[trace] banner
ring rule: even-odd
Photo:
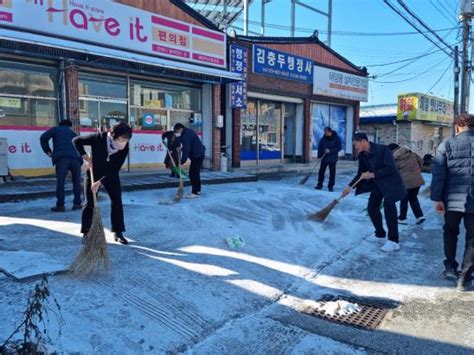
[[[419,93],[411,93],[407,94],[402,94],[398,96],[397,120],[403,120],[407,121],[416,120],[447,123],[452,122],[454,114],[453,102],[451,101],[436,97]]]
[[[282,79],[298,81],[310,84],[313,82],[313,60],[301,57],[295,55],[256,45],[253,45],[253,72]]]
[[[226,35],[220,32],[207,29],[111,1],[74,0],[0,0],[0,26],[11,27],[16,30],[31,31],[48,36],[64,38],[120,49],[186,61],[198,64],[222,68],[226,68]]]
[[[233,44],[232,43],[231,48],[230,71],[240,74],[244,80],[234,83],[230,83],[231,107],[234,108],[246,108],[247,104],[247,73],[248,63],[247,48],[238,46]]]
[[[334,97],[352,100],[366,102],[368,101],[368,78],[362,76],[351,74],[333,69],[319,66],[315,66],[314,71],[313,94],[317,95]]]

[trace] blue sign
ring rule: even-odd
[[[145,127],[154,127],[155,125],[155,118],[153,113],[144,113],[143,116],[143,122],[142,126]]]
[[[302,82],[309,84],[313,84],[313,60],[297,56],[265,47],[254,45],[253,48],[253,71],[254,73],[266,75],[282,79],[291,80]]]
[[[234,83],[230,83],[231,107],[234,108],[246,108],[247,102],[247,73],[248,63],[247,48],[239,46],[232,44],[231,49],[230,67],[231,71],[240,74],[244,80]]]

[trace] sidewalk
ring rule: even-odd
[[[0,203],[20,201],[55,196],[56,180],[54,177],[44,177],[40,178],[23,179],[16,181],[9,181],[0,185]],[[170,188],[178,186],[178,179],[169,177],[167,172],[154,170],[145,170],[141,171],[125,172],[121,173],[122,191],[129,191]],[[258,180],[258,176],[239,172],[229,172],[225,173],[217,171],[205,171],[201,173],[202,183],[208,185],[243,182],[253,182]],[[72,193],[72,185],[69,177],[66,181],[66,194]],[[189,179],[184,179],[185,187],[190,185]]]

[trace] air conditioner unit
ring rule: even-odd
[[[0,176],[8,176],[8,148],[7,139],[5,138],[0,138]]]

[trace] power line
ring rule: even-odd
[[[398,0],[398,3],[416,20],[427,30],[433,34],[436,38],[448,48],[452,51],[453,50],[438,34],[433,31],[431,27],[426,24],[418,15],[405,4],[403,0]]]
[[[442,47],[421,30],[408,18],[398,9],[392,5],[389,1],[390,0],[383,0],[386,5],[388,6],[401,17],[409,24],[414,28],[428,40],[443,51],[445,53],[452,58],[453,54],[448,52],[447,52],[445,48]]]
[[[425,94],[426,95],[430,92],[431,92],[434,87],[441,81],[446,74],[449,69],[450,69],[451,65],[451,62],[447,67],[443,73],[439,78],[430,88]]]
[[[430,2],[435,9],[445,18],[452,24],[455,24],[455,22],[445,14],[446,13],[442,11],[434,2],[434,0],[430,0]]]
[[[331,35],[350,36],[376,36],[395,36],[412,35],[416,35],[420,33],[418,31],[398,32],[364,32],[342,31],[331,31]],[[274,24],[265,22],[265,26],[276,29],[285,30],[290,30],[292,26]],[[315,29],[299,27],[295,27],[295,31],[300,32],[310,33],[314,33]],[[444,32],[452,30],[458,28],[458,26],[453,27],[438,29],[432,31],[439,32]],[[253,20],[248,20],[249,24],[261,26],[261,22]],[[318,30],[318,33],[323,34],[328,34],[328,30]],[[245,21],[239,18],[234,21],[239,22],[243,22]],[[421,31],[424,33],[430,33],[430,31]]]
[[[414,57],[408,58],[401,60],[392,62],[375,64],[364,65],[364,66],[369,67],[379,67],[388,66],[396,64],[403,63],[416,59],[420,59],[431,55],[437,53],[438,53],[442,50],[441,49],[437,49],[437,50],[416,56]]]

